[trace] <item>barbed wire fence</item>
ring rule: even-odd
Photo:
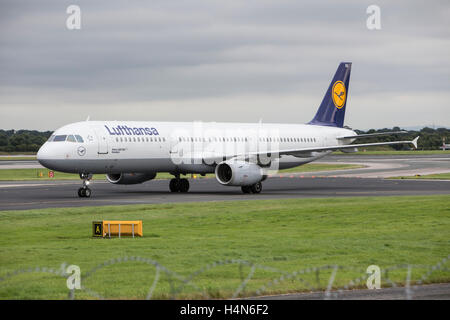
[[[205,299],[215,299],[208,292],[197,286],[194,282],[199,276],[216,268],[233,265],[237,265],[240,281],[230,298],[235,299],[249,296],[245,290],[257,271],[264,271],[274,273],[279,275],[253,291],[254,295],[250,296],[254,298],[262,296],[272,288],[286,281],[297,281],[303,285],[301,292],[316,292],[316,299],[341,299],[346,291],[353,289],[364,289],[364,283],[369,276],[365,269],[353,267],[334,265],[327,265],[319,267],[301,269],[291,272],[287,272],[273,267],[269,267],[243,260],[235,259],[222,260],[208,264],[187,276],[183,276],[169,269],[152,259],[135,256],[125,256],[104,261],[82,275],[80,290],[68,289],[67,299],[75,300],[77,291],[83,292],[96,299],[108,299],[90,288],[83,285],[86,280],[104,268],[113,266],[118,264],[134,262],[146,264],[155,268],[153,280],[147,291],[146,299],[151,300],[161,279],[161,274],[165,275],[169,284],[169,297],[174,300],[181,295],[185,287],[192,287]],[[381,270],[381,279],[393,288],[398,288],[399,284],[392,280],[390,275],[395,271],[406,270],[404,293],[404,299],[413,299],[415,291],[429,279],[432,274],[438,271],[446,273],[450,271],[447,264],[450,258],[450,254],[434,265],[423,265],[401,264],[389,267]],[[71,274],[66,273],[67,263],[62,263],[60,268],[36,267],[30,267],[13,271],[0,278],[0,285],[17,276],[29,273],[46,273],[67,279]],[[353,272],[362,275],[337,288],[335,284],[336,276],[341,272]],[[412,279],[412,270],[427,270],[416,280]],[[325,291],[322,284],[323,280],[327,280],[327,285]],[[250,269],[248,273],[244,273],[245,266]],[[313,283],[310,278],[315,279]]]

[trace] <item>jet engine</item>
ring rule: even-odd
[[[119,174],[107,174],[106,177],[109,182],[113,184],[124,184],[122,185],[138,184],[142,183],[146,181],[154,179],[156,177],[156,173],[121,173]]]
[[[256,164],[238,160],[236,161],[224,161],[220,163],[216,166],[215,171],[216,178],[220,184],[230,186],[249,186],[259,182],[266,178],[261,167]]]

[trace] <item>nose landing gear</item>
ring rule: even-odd
[[[83,185],[82,187],[78,189],[78,196],[81,197],[85,197],[89,198],[91,195],[91,190],[88,186],[92,178],[92,174],[80,173],[80,177],[83,181]]]

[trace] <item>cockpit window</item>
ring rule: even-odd
[[[48,138],[47,142],[49,142],[53,141],[53,140],[55,136],[56,135],[52,135]]]
[[[67,135],[56,135],[53,140],[54,142],[58,142],[65,141],[67,137]]]
[[[76,138],[79,143],[84,143],[84,142],[83,138],[79,135],[75,135]]]
[[[69,135],[67,138],[67,141],[72,142],[76,142],[76,140],[74,136],[73,135]]]

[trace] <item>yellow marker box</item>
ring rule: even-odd
[[[133,237],[138,236],[143,237],[143,225],[141,220],[129,221],[103,220],[105,221],[93,221],[93,237],[114,237],[131,236]]]

